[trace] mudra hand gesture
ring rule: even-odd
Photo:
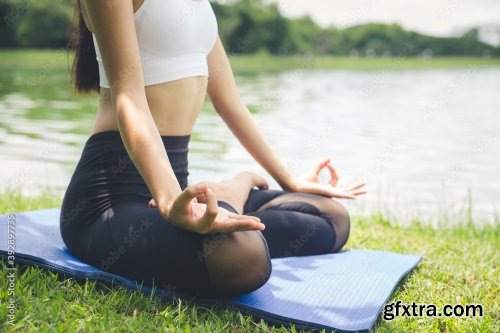
[[[351,186],[343,188],[338,188],[337,185],[339,178],[335,169],[331,164],[331,158],[327,158],[316,165],[315,167],[305,174],[298,178],[294,178],[289,186],[284,190],[295,192],[300,192],[324,195],[333,198],[337,198],[354,199],[358,196],[366,193],[365,187],[366,182],[360,182]],[[319,178],[321,171],[326,168],[329,171],[331,179],[325,184],[320,183]]]
[[[233,213],[217,205],[217,198],[214,192],[208,188],[208,184],[200,184],[190,185],[170,204],[166,210],[161,210],[162,216],[173,224],[184,229],[202,234],[239,231],[252,230],[263,230],[265,226],[258,217]],[[150,202],[150,207],[156,207],[156,203],[152,198]],[[196,197],[203,198],[204,203],[199,203]]]

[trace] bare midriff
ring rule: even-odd
[[[158,129],[160,135],[186,135],[191,134],[194,125],[203,105],[205,99],[207,86],[207,77],[203,76],[196,76],[144,87],[150,111]],[[108,88],[101,88],[97,113],[92,131],[92,134],[99,132],[119,129],[113,108],[110,91]]]

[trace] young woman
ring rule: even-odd
[[[346,243],[349,232],[349,216],[345,208],[333,198],[353,199],[364,192],[362,183],[344,190],[336,188],[337,176],[328,159],[320,163],[308,177],[300,179],[291,175],[264,138],[238,94],[230,65],[217,31],[217,22],[208,0],[76,0],[76,9],[80,19],[74,67],[74,84],[77,92],[99,91],[99,104],[94,126],[66,191],[61,209],[60,226],[63,239],[69,250],[78,258],[104,270],[159,287],[170,287],[191,295],[216,296],[254,291],[265,283],[271,274],[271,258],[295,255],[309,255],[336,252]],[[188,145],[192,129],[207,94],[218,113],[241,143],[262,167],[276,180],[283,190],[270,190],[265,179],[250,172],[241,172],[229,180],[188,185]],[[332,179],[329,184],[320,184],[316,178],[324,167],[331,171]]]

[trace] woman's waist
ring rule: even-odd
[[[80,159],[77,164],[72,179],[71,183],[78,183],[78,187],[83,186],[95,188],[106,188],[110,186],[117,188],[121,187],[126,188],[130,188],[134,185],[145,187],[146,186],[140,174],[122,141],[119,131],[106,131],[96,133],[90,136],[84,145]],[[188,170],[188,147],[190,135],[182,136],[161,136],[171,166],[181,186],[187,184]],[[163,176],[159,173],[158,177]]]
[[[124,145],[119,131],[103,131],[91,135],[87,140],[83,148],[81,156],[76,169],[82,168],[87,169],[101,169],[110,171],[115,174],[118,171],[137,171],[132,160]],[[180,136],[161,136],[161,138],[171,165],[174,170],[181,172],[187,169],[190,135],[184,135]],[[139,150],[136,154],[141,154]]]
[[[181,136],[186,133],[191,133],[198,118],[205,102],[208,79],[204,76],[191,76],[172,81],[146,86],[145,89],[149,110],[154,120],[159,132],[166,136]],[[101,87],[102,92],[94,126],[94,130],[102,131],[113,130],[118,130],[118,126],[116,118],[109,88],[105,88]]]
[[[89,149],[96,149],[101,150],[102,148],[116,150],[124,150],[125,148],[120,131],[116,129],[107,129],[109,130],[104,130],[91,134],[86,141],[84,148]],[[189,133],[185,135],[159,135],[167,152],[187,152],[191,136]]]

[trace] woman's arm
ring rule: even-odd
[[[292,176],[288,169],[277,156],[255,122],[248,109],[239,96],[231,67],[222,43],[218,37],[214,47],[208,57],[209,73],[208,94],[217,112],[240,142],[253,157],[278,183],[285,191],[314,193],[331,197],[353,199],[358,195],[366,193],[363,187],[366,183],[359,183],[344,189],[336,189],[337,177],[335,171],[327,160],[318,164],[312,173],[301,179]],[[326,184],[320,184],[318,180],[319,172],[327,166],[334,180]]]
[[[263,134],[257,126],[248,109],[239,96],[231,67],[220,38],[217,38],[215,45],[208,57],[209,74],[208,89],[208,94],[217,112],[240,142],[252,156],[277,182],[285,190],[289,190],[293,179],[287,168],[278,157]]]
[[[104,68],[110,85],[112,101],[121,136],[129,155],[151,192],[160,209],[168,206],[182,191],[173,171],[158,130],[152,116],[146,99],[140,54],[136,35],[132,1],[124,1],[82,0],[81,3],[88,15],[89,22],[95,35],[102,56]]]

